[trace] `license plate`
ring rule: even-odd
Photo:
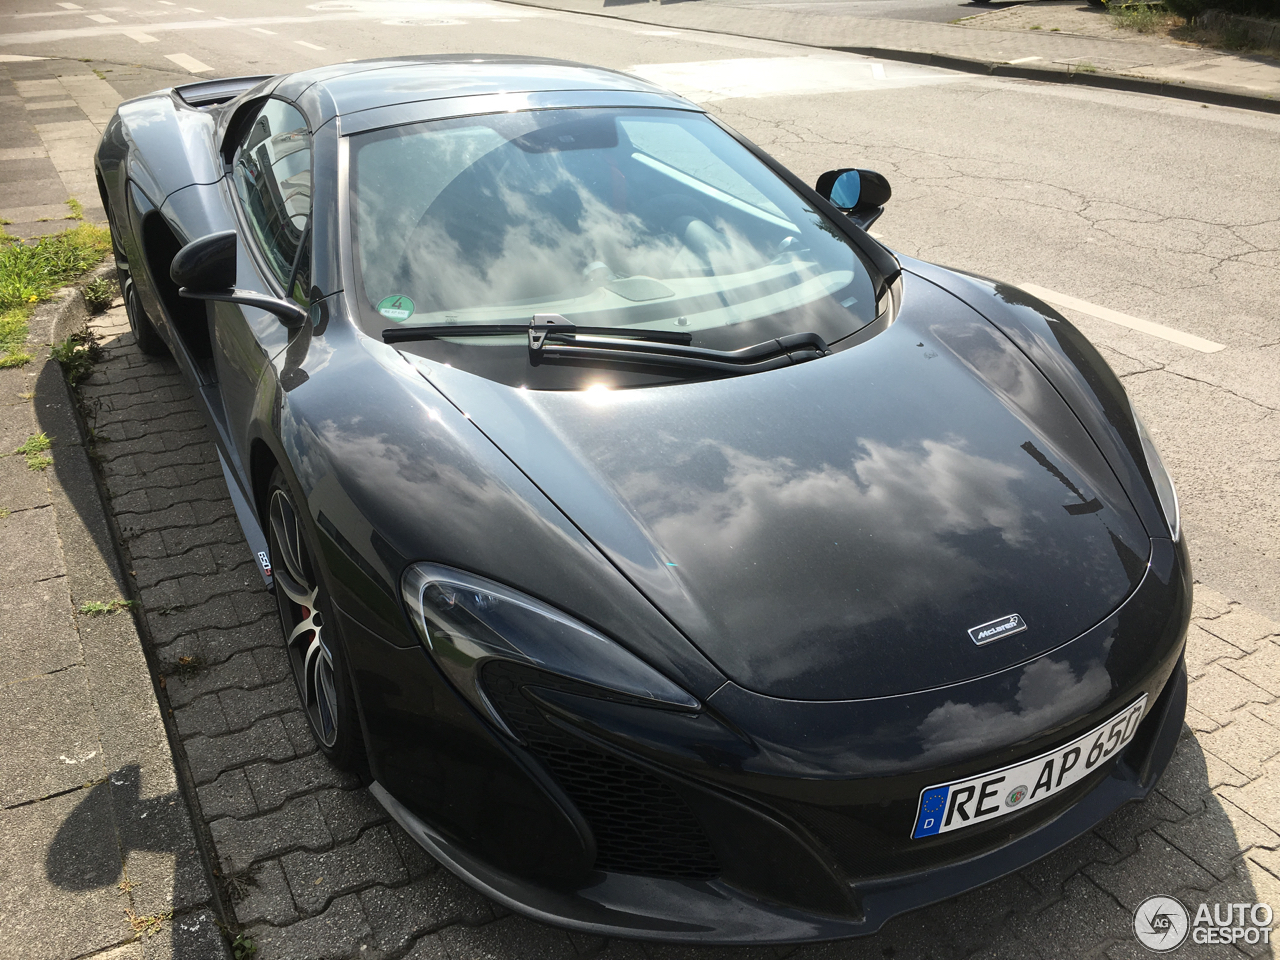
[[[1082,779],[1128,744],[1134,737],[1144,714],[1147,698],[1145,694],[1116,716],[1066,745],[1028,760],[975,777],[926,788],[921,794],[913,838],[921,838],[949,832],[1016,812],[1056,794]]]

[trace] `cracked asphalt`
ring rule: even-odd
[[[5,53],[63,59],[0,64],[15,83],[10,105],[27,111],[67,191],[88,182],[91,144],[116,99],[208,76],[279,72],[396,52],[532,52],[714,84],[729,71],[746,78],[707,93],[709,108],[810,181],[834,166],[867,166],[888,176],[895,193],[875,231],[899,252],[1016,283],[1029,283],[1225,345],[1208,354],[1067,309],[1123,378],[1175,476],[1199,586],[1189,653],[1192,706],[1175,761],[1159,792],[1038,865],[976,893],[899,919],[874,939],[788,951],[655,949],[570,935],[507,915],[460,885],[409,842],[362,790],[324,764],[306,733],[280,654],[274,615],[231,517],[210,444],[172,364],[137,355],[118,307],[97,324],[108,354],[84,394],[100,401],[96,455],[142,603],[141,618],[165,677],[180,759],[199,793],[197,816],[227,878],[226,909],[255,936],[263,960],[288,957],[722,958],[1145,956],[1128,927],[1135,904],[1157,892],[1193,900],[1269,901],[1280,909],[1280,516],[1280,176],[1280,117],[1120,93],[969,76],[887,63],[879,76],[865,59],[773,43],[667,30],[493,2],[369,0],[301,6],[277,0],[215,0],[198,10],[140,0],[74,5],[12,0],[0,30],[30,38],[2,46]],[[62,201],[51,186],[42,194],[0,193],[0,218]],[[1177,956],[1264,956],[1258,949],[1186,946]]]

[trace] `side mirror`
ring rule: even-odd
[[[866,230],[881,215],[884,206],[892,195],[891,187],[884,176],[874,171],[863,169],[843,168],[824,173],[819,178],[816,185],[817,192]]]
[[[179,286],[178,294],[186,298],[230,302],[261,309],[276,315],[286,327],[300,327],[308,318],[308,312],[295,302],[236,288],[237,234],[233,231],[226,231],[205,236],[184,246],[173,259],[170,270],[171,279]]]

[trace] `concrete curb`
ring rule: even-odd
[[[684,31],[770,41],[810,48],[852,53],[863,56],[936,67],[962,72],[1008,78],[1067,84],[1140,93],[1202,103],[1280,114],[1280,98],[1245,93],[1237,88],[1205,83],[1173,82],[1127,74],[1081,71],[1070,67],[1030,66],[946,54],[881,47],[820,44],[778,36],[770,36],[699,26],[673,24],[665,20],[652,20],[616,13],[588,10],[535,0],[508,0],[516,5],[670,28]]]
[[[1196,84],[1178,83],[1133,75],[1082,71],[1077,69],[1027,66],[948,55],[874,47],[831,46],[825,48],[859,55],[932,66],[963,72],[1002,77],[1033,80],[1149,94],[1183,100],[1280,114],[1280,99],[1241,93],[1232,88],[1204,83]]]
[[[152,759],[151,768],[139,764],[139,774],[169,761],[182,807],[176,822],[154,824],[153,831],[174,831],[189,838],[200,863],[183,862],[184,851],[178,850],[171,877],[151,877],[170,886],[168,906],[172,909],[170,956],[230,956],[224,931],[235,928],[234,914],[227,909],[217,877],[212,842],[202,818],[196,816],[197,794],[167,696],[157,679],[161,673],[140,607],[136,587],[120,548],[121,534],[106,501],[99,470],[89,454],[89,436],[76,392],[54,359],[42,350],[34,363],[43,364],[37,376],[37,420],[53,439],[55,455],[51,486],[71,594],[76,601],[104,598],[114,593],[134,604],[128,617],[103,617],[92,621],[94,656],[90,682],[120,727],[121,754]],[[33,313],[29,326],[29,344],[55,344],[84,329],[91,315],[82,291],[94,278],[116,276],[110,256]],[[125,816],[147,816],[146,801],[126,795],[112,800]],[[152,728],[158,718],[163,729],[162,742],[147,742],[127,727]]]

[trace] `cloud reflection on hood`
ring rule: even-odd
[[[1109,696],[1112,686],[1110,674],[1101,658],[1088,661],[1079,676],[1067,659],[1042,658],[1023,666],[1015,694],[1008,698],[963,703],[949,698],[928,712],[918,724],[907,720],[910,711],[904,711],[900,718],[855,738],[827,738],[823,746],[806,739],[803,744],[765,740],[759,741],[772,766],[807,776],[846,777],[855,772],[862,776],[890,774],[927,765],[958,763],[1037,737],[1096,708]],[[918,744],[918,751],[902,751],[903,744]]]
[[[862,628],[915,607],[928,614],[939,597],[968,593],[989,575],[955,540],[962,536],[990,536],[1017,550],[1029,545],[1023,506],[1009,485],[1025,475],[1021,468],[972,453],[956,440],[931,440],[898,446],[862,437],[850,464],[801,466],[784,457],[762,458],[725,445],[706,442],[669,467],[627,473],[619,479],[619,490],[665,550],[685,581],[729,636],[764,626],[777,642],[753,653],[746,644],[728,655],[743,657],[750,674],[767,682],[836,666],[855,656],[859,644],[868,642]],[[824,554],[821,564],[792,565],[785,543],[798,537]],[[716,607],[716,598],[732,596],[735,602]],[[732,676],[739,664],[723,664]]]
[[[1046,658],[1030,663],[1024,670],[1019,682],[1016,704],[947,702],[931,711],[919,728],[923,745],[922,758],[941,762],[989,751],[991,743],[1013,743],[1039,735],[1067,719],[1086,714],[1107,696],[1111,688],[1110,674],[1102,662],[1094,660],[1078,678],[1069,663]]]

